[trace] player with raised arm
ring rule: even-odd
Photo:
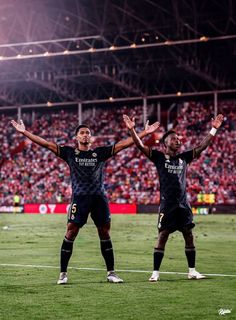
[[[179,230],[182,234],[185,241],[185,252],[189,268],[188,279],[202,279],[206,277],[195,270],[195,265],[196,253],[193,234],[192,230],[194,226],[192,211],[189,203],[187,199],[186,188],[186,176],[187,166],[194,159],[199,157],[202,151],[208,147],[217,131],[223,121],[223,115],[219,114],[216,118],[212,120],[212,128],[204,140],[197,146],[191,150],[178,154],[181,144],[178,134],[172,130],[165,133],[162,139],[165,149],[165,153],[151,149],[142,142],[135,130],[135,121],[130,119],[127,115],[123,116],[124,121],[130,132],[136,146],[155,164],[160,180],[160,203],[158,223],[158,227],[159,233],[153,256],[153,272],[149,280],[151,282],[155,282],[160,279],[159,270],[164,254],[165,246],[170,233]]]
[[[22,119],[19,124],[13,120],[11,122],[17,131],[21,133],[35,143],[51,151],[66,162],[70,168],[70,172],[72,185],[72,199],[68,215],[68,219],[67,230],[61,248],[61,256],[60,263],[61,271],[57,284],[66,284],[68,280],[67,267],[72,254],[74,241],[80,230],[87,221],[89,212],[96,226],[100,240],[101,253],[105,261],[107,272],[107,282],[120,283],[124,281],[115,273],[114,266],[114,257],[112,243],[110,236],[110,213],[107,198],[105,192],[103,180],[104,162],[122,150],[134,144],[131,137],[109,146],[99,147],[91,150],[91,141],[92,137],[90,129],[87,125],[79,125],[76,129],[75,133],[78,144],[77,148],[73,148],[68,146],[60,146],[53,142],[48,141],[26,130]],[[144,130],[138,135],[141,138],[152,132]]]

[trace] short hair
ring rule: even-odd
[[[82,128],[88,128],[90,130],[89,126],[85,124],[80,124],[82,125],[77,126],[75,130],[75,135],[77,135],[78,131]]]
[[[165,143],[166,138],[171,134],[177,134],[176,131],[172,130],[170,130],[166,132],[163,136],[161,140],[161,141],[164,145],[165,146],[166,146]]]

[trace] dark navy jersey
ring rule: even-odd
[[[187,166],[194,158],[194,150],[187,151],[179,154],[173,157],[156,150],[150,150],[150,159],[155,165],[157,169],[159,177],[160,183],[160,210],[163,208],[170,208],[168,209],[179,207],[190,208],[187,198],[186,189],[186,176]]]
[[[95,148],[94,150],[82,151],[78,149],[67,146],[58,146],[58,151],[57,155],[65,161],[66,161],[70,169],[70,173],[72,185],[72,191],[73,195],[82,195],[103,194],[105,193],[104,184],[104,174],[103,170],[106,160],[110,158],[113,154],[113,146],[108,146]]]

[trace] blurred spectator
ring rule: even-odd
[[[9,124],[12,117],[0,113],[0,139],[2,147],[0,157],[1,176],[0,193],[0,204],[11,205],[14,193],[21,194],[25,203],[43,202],[47,203],[66,202],[70,200],[71,190],[69,183],[69,170],[66,164],[52,155],[49,151],[42,149],[26,140],[13,129]],[[193,162],[189,168],[187,181],[189,199],[191,203],[197,203],[197,193],[215,193],[217,203],[236,204],[236,175],[235,171],[236,147],[236,120],[234,111],[236,106],[236,101],[220,103],[220,109],[226,117],[225,122],[215,138],[215,142],[204,152],[199,160]],[[159,202],[159,182],[155,168],[136,148],[132,147],[123,151],[114,158],[107,162],[105,180],[109,201],[119,203],[139,203],[146,204]],[[91,109],[87,108],[84,113],[85,121],[91,128],[95,137],[94,146],[105,143],[110,144],[128,136],[128,132],[123,123],[122,115],[126,113],[131,116],[136,114],[138,130],[143,127],[142,106],[129,107],[125,106],[120,108],[114,107],[99,107]],[[28,113],[23,114],[23,119],[27,124],[28,129],[34,133],[60,144],[74,144],[71,126],[76,127],[78,123],[78,116],[76,111],[71,110],[46,113],[38,112],[32,117]],[[209,121],[213,113],[213,106],[205,106],[198,102],[188,102],[183,104],[174,123],[175,128],[182,138],[183,150],[189,149],[203,139],[211,127]],[[155,144],[159,148],[159,140],[165,130],[162,126],[158,133],[148,138],[147,142],[151,145]],[[153,117],[152,111],[150,107],[148,117]]]

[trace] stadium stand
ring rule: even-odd
[[[43,202],[48,203],[69,202],[71,193],[68,168],[66,164],[48,151],[32,143],[20,135],[10,126],[11,115],[0,114],[0,139],[2,143],[2,152],[0,156],[1,175],[0,196],[1,205],[12,205],[14,194],[20,194],[22,203],[34,203]],[[215,194],[217,204],[236,204],[235,164],[236,154],[236,118],[233,112],[236,102],[232,101],[220,102],[219,110],[226,116],[224,126],[216,136],[214,142],[203,154],[199,159],[193,162],[188,171],[188,191],[190,203],[198,203],[198,193]],[[155,204],[159,202],[159,183],[154,165],[135,148],[131,147],[111,159],[107,162],[105,183],[110,202],[120,203]],[[110,144],[127,137],[128,133],[122,121],[122,116],[125,112],[130,115],[134,114],[137,118],[137,124],[139,131],[143,126],[142,106],[131,107],[118,107],[103,108],[99,107],[86,109],[84,113],[84,122],[90,126],[96,138],[94,142],[94,146]],[[59,144],[75,145],[74,130],[78,122],[78,113],[72,110],[66,110],[45,112],[23,113],[22,117],[26,124],[28,130],[46,139],[53,140]],[[210,131],[213,109],[212,105],[193,102],[182,103],[179,109],[178,115],[172,127],[180,134],[183,144],[183,151],[195,145]],[[162,126],[159,133],[148,138],[146,142],[161,148],[158,141],[165,130]],[[148,108],[148,118],[153,118],[153,108]]]

